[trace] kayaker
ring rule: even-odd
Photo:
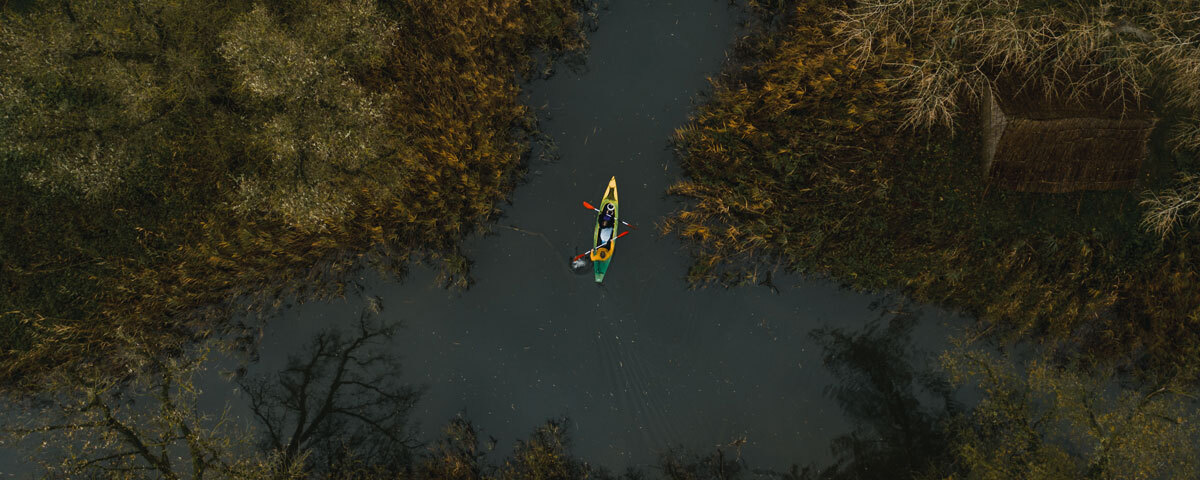
[[[601,214],[600,219],[600,228],[612,228],[615,218],[615,207],[610,203],[606,203]]]
[[[615,209],[614,205],[610,203],[606,203],[600,215],[599,222],[600,232],[599,236],[600,244],[607,244],[610,238],[611,238],[615,221]]]

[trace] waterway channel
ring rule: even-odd
[[[403,281],[365,272],[355,282],[362,287],[341,300],[288,306],[273,315],[261,333],[260,361],[248,367],[252,375],[276,371],[320,329],[355,322],[367,296],[382,301],[382,318],[405,325],[391,347],[402,356],[404,381],[428,387],[412,417],[427,440],[461,412],[503,446],[525,437],[546,419],[569,417],[572,454],[615,471],[654,464],[658,453],[671,446],[703,451],[744,439],[739,453],[754,466],[778,469],[831,460],[828,441],[853,427],[825,390],[835,379],[821,364],[821,349],[809,332],[825,326],[855,331],[883,314],[870,306],[882,295],[848,291],[827,280],[777,274],[778,293],[764,287],[691,289],[684,279],[691,258],[677,237],[656,234],[656,223],[681,205],[664,191],[683,176],[668,144],[674,129],[683,125],[711,76],[718,74],[738,33],[741,11],[726,0],[612,0],[601,13],[584,69],[559,68],[555,76],[526,85],[529,105],[538,109],[543,130],[557,144],[557,160],[531,159],[527,181],[516,189],[491,235],[469,238],[465,247],[476,283],[465,291],[444,290],[435,282],[436,272],[417,264]],[[594,283],[590,271],[572,272],[567,259],[586,249],[595,219],[581,201],[597,202],[610,176],[618,179],[622,218],[642,228],[621,240],[603,287]],[[232,413],[252,424],[244,399],[214,370],[201,381],[203,410],[218,411],[229,403]],[[928,307],[912,337],[919,348],[937,352],[957,317]],[[15,452],[0,453],[0,464],[13,465]],[[22,474],[23,469],[0,468],[0,475]]]
[[[360,279],[365,295],[381,298],[385,319],[401,321],[406,326],[395,346],[404,356],[404,378],[429,387],[414,416],[429,437],[460,411],[503,445],[523,437],[548,418],[569,416],[574,454],[614,470],[652,463],[659,451],[671,445],[703,450],[745,438],[742,454],[756,465],[776,468],[829,461],[828,440],[851,430],[836,404],[823,393],[833,379],[821,364],[820,350],[808,333],[825,325],[852,330],[881,315],[869,307],[880,296],[847,291],[828,281],[777,275],[778,294],[764,287],[690,289],[684,280],[690,258],[677,238],[655,234],[655,223],[681,205],[663,192],[682,175],[668,144],[674,129],[683,124],[710,76],[717,75],[738,32],[739,10],[724,0],[613,0],[601,15],[584,70],[560,69],[554,77],[527,85],[530,105],[541,110],[542,128],[558,146],[557,161],[532,160],[527,183],[518,187],[491,235],[470,239],[466,246],[476,284],[464,292],[444,291],[434,283],[434,272],[418,267],[402,282],[366,274]],[[597,203],[611,176],[618,178],[622,218],[642,227],[621,240],[604,286],[595,285],[590,272],[573,274],[566,259],[585,250],[595,217],[581,203]],[[309,304],[286,310],[266,328],[259,371],[276,368],[318,328],[354,320],[363,300],[353,296],[343,302]],[[941,347],[951,315],[929,310],[913,339],[930,351]]]

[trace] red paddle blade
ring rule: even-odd
[[[570,261],[574,262],[582,258],[590,253],[592,251],[589,251],[572,258],[572,260]]]
[[[627,230],[617,235],[616,239],[618,239],[632,232],[629,230]]]
[[[584,206],[589,209],[594,210],[598,210],[597,208],[593,206],[589,203],[587,201],[583,201],[583,206]]]

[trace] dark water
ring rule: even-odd
[[[821,392],[833,380],[820,363],[820,351],[807,333],[821,326],[856,328],[880,315],[867,307],[877,296],[847,292],[825,282],[788,277],[778,279],[780,295],[763,288],[689,290],[684,280],[689,259],[678,239],[654,234],[654,223],[680,206],[663,192],[682,175],[667,142],[674,129],[684,124],[697,94],[707,87],[706,77],[717,74],[736,35],[739,12],[722,0],[653,1],[614,0],[592,36],[586,72],[565,71],[529,87],[531,106],[544,106],[543,128],[559,146],[558,162],[533,161],[528,183],[518,188],[494,235],[468,241],[476,285],[461,294],[434,287],[432,272],[418,269],[404,283],[365,277],[366,294],[382,298],[385,317],[408,325],[396,347],[405,357],[405,379],[430,385],[415,417],[431,435],[461,410],[503,445],[523,437],[549,417],[570,417],[575,452],[586,460],[615,469],[654,461],[655,452],[670,445],[707,449],[745,437],[744,456],[754,464],[776,467],[829,460],[828,440],[850,429],[837,406]],[[642,227],[620,241],[603,287],[593,284],[590,268],[580,275],[571,273],[566,259],[585,250],[595,217],[580,202],[597,203],[610,176],[617,176],[623,218]],[[277,362],[318,326],[352,321],[359,299],[346,303],[303,306],[273,321],[266,334],[262,355]],[[937,325],[949,315],[928,315],[913,336],[919,344],[940,345],[946,333]]]
[[[779,295],[764,287],[690,290],[684,280],[689,259],[678,239],[654,234],[654,224],[680,206],[663,192],[682,175],[667,143],[674,129],[684,124],[696,95],[707,87],[706,77],[717,73],[736,34],[739,12],[723,0],[613,0],[601,17],[584,73],[561,70],[554,78],[529,85],[531,106],[544,106],[542,126],[560,148],[557,162],[532,161],[528,183],[519,187],[493,235],[469,240],[466,247],[477,283],[465,292],[444,291],[434,284],[434,273],[418,266],[404,282],[367,275],[360,279],[366,294],[383,300],[383,317],[407,325],[394,346],[404,359],[404,379],[430,387],[413,416],[429,438],[460,411],[506,446],[550,418],[569,416],[574,453],[592,463],[615,469],[652,463],[658,450],[674,445],[703,450],[744,438],[743,456],[753,465],[776,468],[830,460],[828,441],[851,428],[838,406],[822,392],[834,379],[821,364],[821,351],[808,333],[825,325],[855,330],[881,314],[868,307],[878,296],[844,291],[827,282],[778,275]],[[356,294],[342,301],[308,304],[283,310],[264,330],[260,361],[251,372],[275,371],[320,328],[354,322],[364,299]],[[597,203],[609,178],[617,176],[623,218],[642,227],[620,241],[603,287],[593,283],[591,272],[572,274],[566,259],[585,250],[595,217],[580,202]],[[214,377],[203,381],[205,409],[216,412],[228,401],[246,420],[245,400],[233,394],[233,386]],[[931,350],[942,346],[951,316],[932,311],[913,334],[915,342]]]

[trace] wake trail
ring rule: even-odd
[[[636,341],[636,331],[630,332],[622,328],[623,322],[611,322],[606,313],[595,332],[604,367],[622,409],[633,414],[636,426],[643,434],[649,445],[656,450],[660,450],[679,440],[673,424],[657,397],[652,394],[656,387],[665,387],[666,376],[661,369],[651,369],[651,365],[639,351],[647,347],[644,341],[640,346]],[[602,304],[609,300],[606,290],[602,290]],[[617,335],[618,330],[625,335]]]

